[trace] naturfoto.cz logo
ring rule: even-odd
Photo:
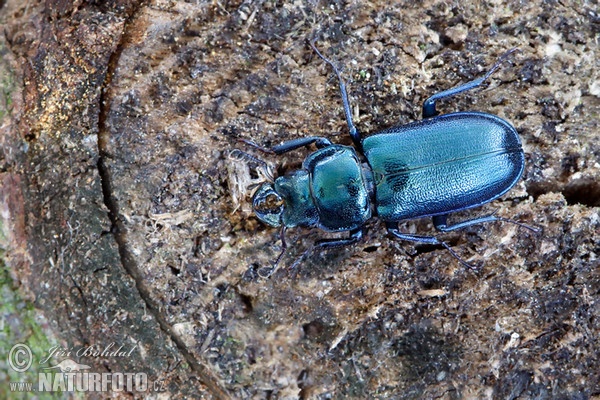
[[[56,346],[49,349],[48,355],[39,361],[38,379],[37,386],[34,382],[28,381],[10,382],[10,390],[14,392],[123,392],[131,392],[164,391],[163,383],[159,381],[149,382],[146,372],[119,372],[103,373],[90,371],[91,366],[76,361],[69,357],[94,357],[101,358],[130,356],[137,344],[130,349],[125,349],[123,345],[118,347],[113,343],[103,348],[89,346],[74,350],[69,350]],[[25,372],[32,367],[34,358],[31,349],[26,344],[16,344],[11,349],[6,360],[10,368],[19,373]],[[50,363],[56,358],[63,358],[59,363]]]

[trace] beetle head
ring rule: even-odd
[[[265,182],[256,191],[253,197],[252,203],[253,209],[256,215],[262,222],[275,227],[281,226],[282,222],[282,216],[284,209],[284,202],[282,198],[275,190],[271,182]]]

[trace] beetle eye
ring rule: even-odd
[[[265,183],[259,187],[253,197],[253,209],[257,217],[263,222],[276,227],[281,225],[281,218],[284,208],[284,202],[280,195],[275,191],[271,183]]]
[[[281,197],[274,193],[270,193],[265,198],[260,200],[256,206],[255,211],[262,213],[267,213],[273,210],[277,210],[278,208],[282,207],[284,203]]]

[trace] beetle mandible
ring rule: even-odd
[[[437,115],[436,102],[480,86],[516,48],[504,53],[484,76],[447,90],[434,94],[423,102],[422,120],[389,128],[367,137],[362,136],[353,123],[346,86],[338,68],[315,47],[315,39],[308,43],[318,56],[332,68],[338,80],[346,121],[354,147],[334,144],[327,138],[318,136],[295,139],[268,149],[246,140],[245,142],[265,152],[278,155],[313,144],[318,148],[305,159],[301,169],[262,184],[253,195],[252,206],[257,218],[268,225],[281,228],[282,250],[274,264],[274,271],[286,249],[285,229],[295,227],[316,227],[329,232],[349,232],[348,237],[317,240],[314,247],[326,248],[350,245],[362,239],[364,223],[375,215],[384,221],[388,232],[398,239],[427,244],[443,246],[462,264],[470,268],[475,268],[459,257],[449,245],[434,236],[418,235],[401,232],[398,226],[400,221],[431,216],[435,228],[444,233],[478,224],[497,221],[511,222],[538,233],[537,229],[513,220],[491,215],[470,219],[449,225],[446,220],[451,213],[477,207],[492,201],[507,193],[520,180],[525,164],[524,152],[517,132],[511,124],[497,116],[481,112],[468,111]],[[295,265],[306,255],[308,250],[293,264]]]

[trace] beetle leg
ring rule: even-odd
[[[478,224],[499,221],[511,223],[532,231],[536,233],[541,232],[538,228],[533,227],[514,220],[498,217],[491,215],[485,216],[464,221],[451,225],[447,226],[447,220],[448,214],[443,215],[432,216],[433,223],[436,229],[443,232],[448,232]]]
[[[349,237],[345,238],[323,239],[319,240],[311,247],[305,251],[303,253],[300,257],[298,257],[290,267],[290,269],[295,269],[295,267],[313,251],[318,248],[329,248],[346,246],[355,243],[361,239],[363,235],[363,230],[361,228],[350,231]],[[264,273],[259,273],[260,277],[267,278],[273,275],[279,267],[279,263],[287,249],[287,244],[285,240],[285,227],[282,227],[280,233],[280,237],[282,244],[280,253],[273,265],[274,266]]]
[[[454,96],[458,94],[478,87],[495,72],[509,55],[519,49],[517,47],[509,50],[499,57],[495,64],[492,67],[484,76],[473,80],[459,86],[434,94],[423,102],[423,110],[422,112],[423,118],[430,118],[436,116],[438,113],[436,109],[436,101],[446,98]]]
[[[386,223],[387,231],[398,239],[433,245],[440,245],[450,252],[450,254],[454,257],[464,266],[474,271],[478,271],[478,268],[470,264],[465,261],[445,242],[440,240],[435,237],[431,236],[426,236],[409,234],[400,232],[396,224],[394,223]]]
[[[363,231],[362,228],[358,228],[358,229],[350,231],[349,237],[345,238],[323,239],[316,241],[314,245],[308,249],[299,257],[293,263],[290,268],[294,269],[302,260],[316,249],[321,248],[330,248],[346,246],[355,243],[361,239],[363,235]]]
[[[307,137],[295,139],[285,142],[279,145],[274,146],[271,150],[278,155],[297,149],[301,147],[305,147],[310,145],[314,143],[317,148],[322,148],[327,147],[332,145],[332,143],[329,139],[322,137],[316,137]]]
[[[308,146],[314,143],[317,148],[322,148],[327,147],[332,145],[332,143],[328,138],[315,136],[313,137],[307,137],[295,139],[285,142],[279,145],[274,146],[270,149],[259,145],[250,140],[242,139],[239,140],[265,153],[275,154],[279,155],[299,148]]]
[[[349,245],[355,243],[361,239],[363,235],[363,231],[362,228],[358,228],[358,229],[350,231],[350,235],[346,238],[324,239],[318,240],[313,247],[318,248],[325,248],[340,247]]]
[[[357,149],[362,153],[362,138],[360,134],[353,123],[351,109],[345,83],[339,70],[332,61],[325,57],[315,46],[316,38],[310,41],[309,43],[312,48],[321,59],[331,66],[338,79],[343,105],[346,121],[349,129],[349,133]]]
[[[432,219],[434,225],[437,230],[444,232],[448,232],[456,230],[483,223],[490,222],[498,221],[498,217],[492,215],[471,219],[464,221],[451,225],[447,225],[447,220],[448,214],[433,216]]]

